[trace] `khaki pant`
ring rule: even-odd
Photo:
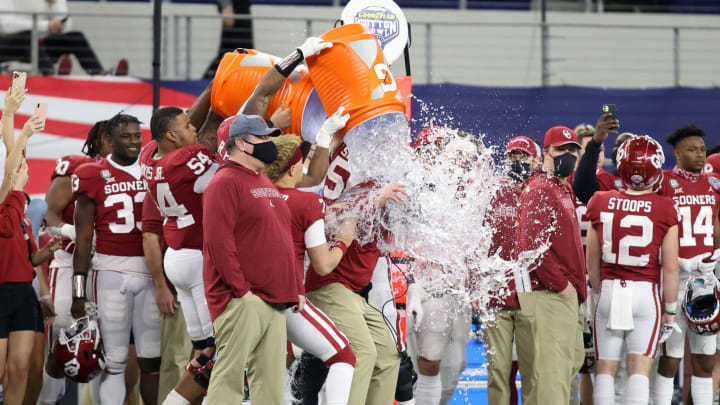
[[[335,283],[307,293],[308,299],[332,319],[338,329],[346,335],[356,356],[356,363],[348,405],[384,405],[393,403],[397,383],[400,360],[395,344],[382,315],[361,296],[354,293],[341,284]]]
[[[174,316],[160,315],[161,325],[161,362],[159,379],[158,398],[158,403],[162,403],[170,391],[174,388],[185,371],[185,366],[190,359],[192,352],[192,343],[188,335],[185,320],[181,307],[179,305]]]
[[[488,366],[488,403],[493,404],[506,404],[510,403],[511,393],[509,384],[512,365],[512,354],[513,344],[516,326],[516,320],[520,312],[520,308],[504,308],[495,312],[495,324],[485,327],[484,336],[485,340]],[[518,357],[520,357],[521,347],[517,347]]]
[[[569,404],[570,386],[573,377],[578,373],[584,359],[583,335],[584,315],[578,304],[577,294],[565,296],[555,292],[546,290],[518,294],[521,310],[516,323],[516,340],[520,373],[522,377],[522,403],[526,405]],[[523,357],[520,353],[521,346],[526,353]]]
[[[214,405],[241,404],[244,396],[244,370],[247,363],[250,394],[253,403],[265,405],[283,405],[287,333],[286,328],[285,309],[283,305],[267,303],[255,295],[247,294],[241,298],[234,298],[229,301],[226,308],[213,323],[215,334],[217,353],[217,361],[214,366],[207,395],[207,404]]]

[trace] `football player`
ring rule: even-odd
[[[123,404],[126,395],[124,378],[131,330],[134,336],[141,374],[140,393],[145,404],[157,403],[157,373],[160,363],[160,333],[159,316],[153,279],[162,279],[163,274],[150,274],[143,253],[141,226],[142,205],[146,191],[138,161],[142,140],[139,121],[131,115],[118,114],[109,121],[108,125],[112,146],[112,154],[100,162],[83,164],[72,176],[72,188],[78,201],[75,212],[76,244],[73,259],[73,300],[71,311],[74,317],[83,316],[86,299],[87,273],[90,267],[93,232],[96,238],[94,261],[95,275],[91,288],[98,308],[108,367],[99,378],[99,399],[102,404]]]
[[[354,224],[350,224],[347,234],[335,235],[335,242],[330,248],[325,237],[325,202],[316,194],[297,190],[296,187],[303,176],[302,167],[303,163],[300,137],[291,134],[278,137],[273,139],[278,148],[278,159],[263,169],[264,173],[271,179],[285,199],[292,215],[292,230],[295,249],[297,278],[299,283],[303,284],[304,275],[304,259],[306,250],[313,268],[323,277],[334,270],[354,238]],[[346,338],[323,312],[306,300],[304,308],[300,311],[286,310],[288,340],[299,347],[325,362],[329,369],[325,385],[326,404],[347,404],[349,397],[355,362],[355,356]],[[350,115],[329,117],[328,122],[334,131],[343,127]]]
[[[619,149],[617,157],[618,171],[623,181],[625,191],[615,190],[595,193],[587,206],[587,216],[592,225],[587,232],[587,264],[592,286],[599,297],[595,313],[594,336],[597,360],[597,367],[593,399],[596,405],[610,405],[615,403],[614,377],[620,365],[623,344],[627,345],[627,371],[629,375],[626,392],[625,404],[647,404],[649,400],[649,374],[657,349],[662,326],[673,323],[677,309],[678,276],[678,218],[673,199],[656,194],[657,187],[663,178],[662,165],[665,161],[661,146],[650,137],[630,137]],[[660,306],[661,298],[665,303],[664,312]],[[659,296],[661,280],[663,297]]]
[[[673,169],[664,171],[664,179],[660,193],[675,200],[680,218],[679,230],[680,300],[685,296],[688,282],[698,278],[714,278],[716,262],[720,256],[720,223],[718,219],[720,180],[713,175],[703,176],[702,172],[705,165],[705,146],[703,138],[706,134],[701,128],[692,125],[678,128],[668,137],[667,142],[673,146],[677,163]],[[684,353],[684,345],[686,332],[690,345],[693,373],[690,386],[694,405],[710,405],[713,399],[712,376],[716,347],[716,329],[701,335],[692,330],[688,331],[687,317],[681,314],[677,320],[681,331],[672,334],[662,347],[661,355],[658,366],[658,374],[653,383],[653,395],[654,403],[660,405],[669,405],[673,395],[673,380]]]
[[[213,327],[205,296],[202,275],[202,193],[217,169],[217,165],[206,147],[197,143],[197,133],[187,114],[177,107],[164,107],[154,113],[151,120],[151,131],[156,147],[150,149],[154,163],[150,166],[144,165],[143,176],[147,184],[150,197],[164,217],[163,235],[168,247],[164,257],[164,268],[168,278],[176,288],[187,326],[187,330],[193,344],[195,358],[187,367],[189,381],[169,393],[164,404],[188,404],[206,389],[209,379],[210,361],[215,350]],[[193,378],[201,387],[198,393]]]
[[[446,404],[451,400],[458,382],[460,374],[465,368],[466,362],[465,353],[471,325],[471,308],[458,305],[457,296],[447,292],[446,270],[443,266],[411,260],[409,264],[409,282],[412,281],[408,289],[408,316],[407,327],[410,352],[416,357],[418,374],[414,392],[415,403],[419,405]],[[436,164],[439,154],[448,143],[435,126],[419,131],[414,144],[415,153],[427,168]],[[415,293],[414,288],[418,289],[418,301],[422,303],[421,310],[414,309]],[[470,162],[464,157],[459,160],[458,164],[462,165]],[[476,149],[475,143],[469,142],[465,144],[472,150]],[[451,141],[466,143],[469,139],[459,138]],[[464,186],[460,185],[457,191],[462,192]]]
[[[60,329],[69,327],[72,321],[70,309],[72,303],[71,286],[73,271],[72,264],[75,236],[74,218],[75,200],[71,185],[71,177],[81,164],[95,162],[111,153],[111,145],[107,127],[107,121],[98,121],[90,130],[82,150],[85,155],[66,155],[57,160],[56,166],[51,176],[51,183],[45,196],[48,208],[45,218],[48,232],[53,235],[62,237],[62,249],[56,251],[49,268],[49,280],[50,292],[57,315],[52,325],[48,328],[49,350],[44,372],[42,388],[39,399],[40,404],[55,404],[65,388],[65,381],[63,370],[57,368],[53,355],[53,346],[57,340]]]

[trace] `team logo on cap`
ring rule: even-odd
[[[377,37],[382,49],[393,39],[399,35],[399,19],[393,12],[386,8],[378,6],[371,6],[361,9],[354,17],[354,22],[362,24],[369,28]]]
[[[678,181],[674,179],[670,179],[670,181],[669,183],[672,188],[676,188],[679,187],[679,183]]]
[[[705,172],[709,173],[713,172],[713,168],[712,164],[708,163],[706,163],[704,169]]]
[[[708,180],[712,187],[716,190],[720,190],[720,181],[718,178],[714,177],[708,177]]]
[[[563,129],[562,132],[563,136],[568,139],[571,139],[572,137],[571,132],[567,129]]]

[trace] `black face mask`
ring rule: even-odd
[[[514,181],[518,182],[522,182],[531,176],[531,164],[523,162],[519,160],[514,160],[509,165],[509,170],[508,174]]]
[[[244,141],[254,146],[253,153],[245,153],[256,158],[266,164],[271,164],[276,160],[278,155],[278,151],[277,147],[274,142],[252,143],[248,141]]]
[[[564,154],[560,155],[553,158],[554,162],[554,175],[557,177],[567,177],[574,172],[577,157],[569,152]]]

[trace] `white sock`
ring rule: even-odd
[[[649,402],[649,377],[639,374],[634,374],[629,376],[626,388],[626,394],[625,405],[647,405]]]
[[[402,402],[400,401],[396,401],[397,405],[415,405],[415,400],[414,398],[407,401]]]
[[[110,374],[104,371],[98,378],[100,379],[99,384],[99,392],[100,404],[107,405],[112,405],[116,404],[120,405],[124,404],[126,396],[125,377],[125,372],[117,374]]]
[[[615,401],[615,396],[614,377],[608,374],[596,374],[593,392],[593,403],[596,405],[614,405]]]
[[[657,374],[654,379],[652,390],[652,396],[654,405],[671,405],[673,395],[674,385],[674,379],[672,378],[665,377],[659,374]]]
[[[38,398],[38,404],[43,405],[54,405],[59,399],[62,394],[65,387],[65,381],[64,377],[59,378],[55,378],[49,375],[45,369],[43,369],[43,383],[41,391]]]
[[[694,405],[712,405],[713,397],[712,378],[697,377],[693,375],[691,378],[691,384],[690,388],[693,401]]]
[[[438,405],[441,398],[442,385],[440,375],[432,376],[427,376],[419,373],[414,392],[415,402],[418,405]]]
[[[329,369],[325,384],[325,396],[327,405],[345,405],[348,403],[354,370],[354,367],[347,363],[334,363]]]
[[[162,405],[187,405],[191,403],[181,395],[178,393],[173,389],[173,390],[169,392],[167,396],[163,402]]]

